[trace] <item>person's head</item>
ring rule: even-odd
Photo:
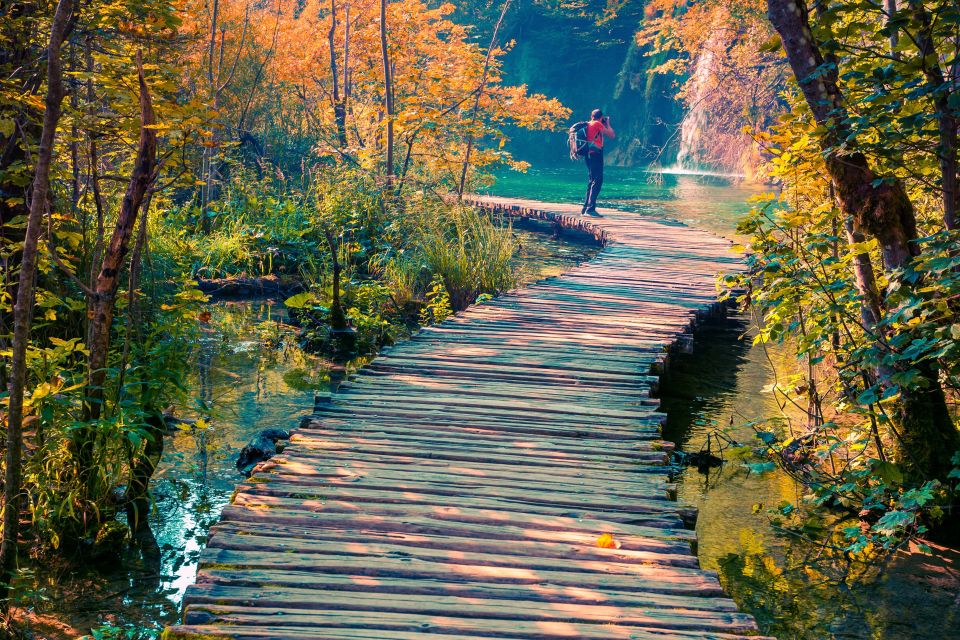
[[[591,119],[596,121],[602,119],[603,115],[602,111],[598,108],[599,109],[594,109],[591,114]]]

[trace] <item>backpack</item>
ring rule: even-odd
[[[571,160],[577,160],[585,157],[591,151],[599,150],[598,146],[587,139],[588,126],[590,123],[586,121],[580,121],[571,126],[568,132],[568,143]]]
[[[587,140],[587,130],[589,122],[584,121],[576,123],[569,128],[568,133],[568,141],[570,160],[577,160],[584,157],[587,153],[589,149],[589,144]]]

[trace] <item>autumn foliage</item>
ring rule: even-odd
[[[210,94],[226,83],[218,98],[215,120],[235,142],[253,135],[261,153],[283,165],[302,158],[305,151],[314,157],[354,163],[368,170],[382,169],[385,110],[378,2],[371,0],[291,2],[251,4],[237,0],[219,0],[219,20],[223,26],[211,40],[208,2],[187,3],[183,31],[193,43],[186,56],[187,74],[185,86]],[[389,52],[395,108],[394,127],[398,151],[392,173],[408,184],[433,187],[451,181],[459,172],[468,135],[487,142],[470,160],[480,168],[500,163],[523,167],[504,148],[510,126],[549,130],[569,112],[555,100],[529,93],[525,87],[503,85],[499,61],[507,47],[496,47],[486,83],[481,80],[486,51],[476,43],[471,28],[451,21],[452,4],[432,6],[418,0],[404,0],[387,4]],[[338,135],[335,106],[342,102],[345,113],[345,145]],[[477,92],[480,96],[480,117],[474,123],[470,110]]]

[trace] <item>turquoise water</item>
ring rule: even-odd
[[[769,187],[737,183],[721,177],[708,175],[652,173],[640,168],[609,167],[605,168],[604,183],[598,205],[627,209],[644,215],[673,218],[724,236],[733,236],[738,221],[749,209],[748,199],[768,191]],[[532,169],[525,173],[511,172],[498,176],[496,184],[488,191],[497,195],[569,203],[583,202],[586,184],[586,168],[580,163],[571,162],[566,168]]]

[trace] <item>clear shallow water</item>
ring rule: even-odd
[[[738,220],[749,210],[748,198],[771,190],[764,186],[733,183],[729,180],[715,176],[652,173],[640,168],[612,167],[606,167],[599,205],[626,209],[650,216],[671,218],[729,237],[734,234]],[[510,172],[499,176],[496,183],[489,191],[499,196],[528,198],[555,202],[578,203],[583,201],[586,182],[586,170],[582,163],[571,162],[567,167],[545,169],[532,169],[525,173]]]
[[[200,335],[194,350],[192,371],[186,383],[191,392],[191,402],[174,410],[177,417],[189,420],[204,419],[196,424],[183,423],[165,438],[164,455],[150,485],[155,505],[149,519],[150,531],[134,540],[121,556],[91,566],[86,560],[78,566],[37,567],[34,575],[35,611],[68,623],[73,632],[59,633],[51,637],[76,637],[98,628],[94,638],[133,640],[158,637],[164,626],[177,618],[183,592],[195,579],[198,559],[208,533],[242,477],[234,466],[238,453],[255,434],[266,428],[290,429],[313,405],[315,392],[329,389],[331,374],[336,381],[337,367],[298,348],[294,329],[285,324],[286,316],[283,305],[264,300],[253,302],[222,302],[209,305],[199,319]]]

